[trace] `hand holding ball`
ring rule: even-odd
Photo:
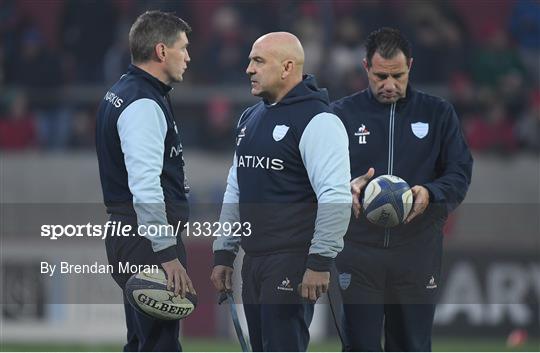
[[[143,272],[133,275],[128,281],[125,288],[125,293],[131,305],[141,312],[154,318],[164,320],[176,320],[183,319],[192,313],[197,304],[197,296],[187,291],[184,298],[167,289],[167,280],[164,272],[160,269],[157,273],[147,272]]]

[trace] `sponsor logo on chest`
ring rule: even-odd
[[[239,153],[239,149],[237,149],[237,168],[245,168],[262,169],[280,171],[284,169],[284,160],[278,158],[274,158],[266,156],[246,154]],[[286,135],[290,127],[283,125],[276,125],[272,133],[273,140],[277,142],[282,140]],[[238,147],[241,143],[246,136],[247,128],[243,127],[238,134],[236,141]],[[256,152],[244,144],[243,151],[247,149],[251,152]]]
[[[358,136],[358,143],[361,144],[367,144],[367,136],[371,135],[370,134],[370,131],[368,130],[364,124],[362,124],[358,129],[358,131],[353,135]]]
[[[121,97],[117,96],[115,93],[108,91],[103,99],[113,105],[116,108],[120,108],[122,105],[124,101]]]
[[[237,158],[237,167],[259,169],[274,170],[279,171],[284,169],[284,161],[280,159],[276,158],[272,158],[263,156],[243,155],[239,155]]]
[[[179,144],[176,146],[171,146],[170,154],[169,157],[171,158],[179,156],[183,151],[183,147],[181,143],[177,143]]]
[[[242,140],[246,135],[246,127],[243,127],[240,131],[237,136],[236,142],[237,146],[239,146]]]

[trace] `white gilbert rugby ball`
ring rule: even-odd
[[[143,272],[133,275],[126,284],[125,291],[126,296],[131,305],[135,307],[137,310],[154,318],[164,320],[176,320],[183,319],[192,313],[197,304],[197,297],[191,293],[187,293],[184,299],[179,295],[175,297],[174,292],[167,290],[167,280],[164,272],[160,269],[157,273],[153,272]]]
[[[362,203],[365,217],[372,223],[386,228],[396,226],[402,223],[408,215],[412,207],[413,201],[413,195],[408,184],[402,179],[396,176],[390,175],[382,175],[369,182],[365,189]]]

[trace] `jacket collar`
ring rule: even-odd
[[[319,88],[317,84],[316,79],[313,75],[308,74],[304,74],[301,81],[288,92],[279,102],[272,104],[268,103],[267,99],[262,99],[267,107],[271,106],[280,105],[294,104],[302,101],[309,100],[318,100],[324,102],[325,104],[329,104],[328,91],[324,88]]]
[[[166,96],[172,89],[172,87],[164,83],[144,70],[132,64],[130,64],[128,68],[128,74],[134,75],[142,78],[148,82],[159,92],[162,97]]]
[[[412,87],[410,83],[407,86],[405,98],[399,99],[397,102],[397,106],[401,106],[405,104],[412,99],[412,97],[415,93],[416,92]],[[392,104],[386,103],[382,103],[377,100],[370,87],[368,85],[368,88],[366,88],[367,94],[370,100],[371,101],[375,104],[381,107],[389,106]]]

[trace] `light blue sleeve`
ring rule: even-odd
[[[235,153],[233,160],[233,164],[229,170],[226,190],[224,194],[222,207],[219,222],[222,223],[232,223],[240,221],[239,206],[239,190],[237,178],[237,159]],[[236,255],[238,251],[240,242],[240,237],[226,236],[216,237],[213,243],[213,251],[223,250],[231,252]]]
[[[334,259],[343,248],[343,239],[349,224],[351,212],[352,196],[350,189],[350,182],[351,178],[348,145],[348,136],[342,122],[336,115],[329,113],[320,113],[314,117],[306,127],[300,140],[299,147],[302,158],[308,174],[309,179],[318,199],[318,208],[314,234],[308,254],[315,254]]]
[[[160,176],[162,172],[164,151],[164,143],[167,131],[167,125],[165,116],[159,105],[151,99],[144,98],[135,101],[125,108],[119,117],[117,123],[117,128],[121,143],[121,147],[128,175],[128,184],[133,197],[133,202],[139,226],[143,225],[147,227],[151,225],[164,226],[168,225],[163,191],[161,185]],[[176,240],[173,236],[172,227],[161,227],[161,232],[155,236],[145,235],[151,242],[154,253],[176,244]]]

